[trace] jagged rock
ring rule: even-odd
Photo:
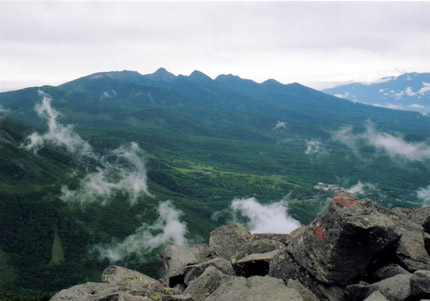
[[[234,277],[229,281],[220,285],[211,295],[206,298],[207,301],[231,300],[240,301],[262,301],[260,300],[282,301],[286,300],[295,301],[304,300],[295,289],[288,288],[282,280],[271,277],[254,276],[250,278],[238,277]]]
[[[304,301],[319,301],[319,298],[308,289],[302,285],[299,281],[295,280],[289,279],[287,283],[287,287],[292,288],[298,291],[298,292],[302,297]]]
[[[233,276],[226,275],[213,266],[208,266],[204,272],[197,278],[190,282],[184,293],[192,296],[193,300],[198,301],[203,301],[208,296],[216,290],[221,284],[226,282],[230,280]]]
[[[255,233],[257,234],[252,234],[249,240],[250,241],[255,241],[263,239],[275,240],[280,242],[284,244],[285,245],[287,245],[290,238],[290,236],[289,234],[271,233]]]
[[[388,300],[381,292],[377,291],[374,292],[368,297],[363,301],[388,301]]]
[[[372,288],[372,292],[379,290],[387,299],[394,301],[399,301],[407,299],[411,295],[410,284],[410,280],[412,276],[411,274],[399,274],[392,277],[382,280],[369,286]]]
[[[219,256],[225,259],[230,260],[233,255],[240,249],[242,245],[248,241],[251,235],[248,229],[241,225],[237,223],[232,224],[228,225],[217,228],[211,232],[210,237],[209,243],[210,249],[216,253]]]
[[[77,285],[72,287],[68,289],[64,289],[53,296],[50,300],[53,301],[61,301],[65,300],[72,301],[93,301],[100,300],[108,296],[119,292],[120,290],[119,286],[114,284],[106,283],[98,283],[88,282],[88,283]]]
[[[261,253],[252,254],[240,259],[233,263],[234,270],[238,276],[250,277],[251,276],[266,276],[269,272],[270,262],[281,250],[278,249],[270,252],[259,254]]]
[[[414,296],[418,296],[421,298],[430,298],[430,271],[418,270],[412,276],[410,280],[411,294]]]
[[[132,290],[136,291],[141,290],[151,290],[162,291],[163,285],[158,281],[148,276],[138,272],[118,266],[110,266],[104,270],[102,274],[102,282],[107,283],[120,285],[127,290]]]
[[[297,280],[306,287],[310,289],[315,293],[317,289],[318,284],[314,277],[308,273],[309,272],[296,263],[291,255],[287,250],[284,250],[279,253],[272,259],[270,263],[268,276],[278,278],[287,281],[290,279],[295,279]],[[323,296],[316,295],[321,298]]]
[[[160,252],[161,260],[161,265],[160,274],[162,278],[170,287],[174,287],[177,283],[184,283],[184,279],[187,266],[199,263],[199,262],[206,261],[209,255],[209,247],[205,244],[199,244],[201,245],[187,246],[181,246],[173,245],[169,246]]]
[[[430,206],[425,206],[427,207],[418,208],[413,210],[408,213],[407,218],[417,224],[423,227],[424,231],[428,233],[430,233]]]
[[[412,274],[399,274],[394,276],[380,281],[369,285],[370,284],[362,283],[348,286],[347,289],[351,300],[362,300],[370,296],[374,291],[380,291],[388,300],[393,301],[401,301],[406,299],[411,296],[410,281]]]
[[[398,274],[410,274],[410,273],[400,266],[396,264],[390,264],[388,265],[383,267],[379,269],[375,272],[375,276],[380,280],[381,280],[392,277]]]
[[[397,230],[401,236],[398,248],[397,247],[396,253],[399,260],[406,266],[409,271],[414,271],[420,269],[430,269],[430,257],[426,250],[424,242],[424,235],[423,228],[417,224],[409,222],[407,223],[401,223],[400,227],[397,228]]]
[[[329,284],[337,284],[344,285],[349,283],[358,276],[366,273],[367,267],[374,255],[387,249],[399,240],[399,234],[395,232],[396,223],[390,218],[390,211],[368,199],[357,200],[353,195],[345,193],[336,196],[318,217],[308,227],[303,229],[301,235],[296,235],[291,239],[287,249],[292,255],[295,261],[321,282]]]
[[[203,262],[195,265],[191,265],[186,268],[185,278],[184,279],[184,283],[187,284],[204,273],[204,272],[208,266],[213,266],[215,267],[223,273],[227,275],[236,275],[232,265],[231,262],[223,258],[215,258],[208,261]]]
[[[284,244],[276,240],[266,239],[261,238],[259,239],[252,239],[252,235],[250,241],[249,241],[242,245],[240,249],[233,255],[231,259],[234,264],[236,261],[248,256],[252,254],[260,253],[265,253],[285,248]]]

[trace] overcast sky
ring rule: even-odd
[[[385,76],[398,75],[405,72],[430,72],[430,2],[179,2],[103,2],[0,1],[0,90],[15,88],[31,85],[57,84],[96,72],[118,70],[135,70],[143,74],[151,73],[161,66],[176,74],[188,74],[197,69],[214,78],[219,74],[231,73],[260,82],[272,77],[283,83],[298,82],[317,88],[323,87],[318,82],[372,81]]]

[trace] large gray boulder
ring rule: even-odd
[[[377,291],[374,292],[368,297],[363,301],[388,301],[388,300],[381,292]]]
[[[200,245],[188,246],[183,246],[173,245],[169,246],[160,252],[161,261],[160,276],[170,287],[174,287],[177,283],[184,283],[184,279],[186,271],[188,266],[196,264],[200,262],[207,261],[210,253],[207,244],[198,244]]]
[[[269,272],[270,264],[271,260],[282,250],[274,250],[270,252],[263,253],[259,253],[251,254],[236,261],[232,264],[237,275],[246,277],[255,276],[266,276]]]
[[[396,225],[392,218],[390,211],[368,199],[357,200],[353,195],[346,193],[337,195],[324,210],[309,226],[302,229],[300,235],[292,236],[287,249],[296,262],[322,283],[344,285],[348,284],[358,276],[366,274],[368,266],[374,256],[396,244],[399,239],[399,234],[395,231]]]
[[[417,224],[407,221],[401,221],[398,228],[397,226],[397,231],[401,236],[398,248],[397,247],[396,253],[399,260],[406,266],[409,271],[414,271],[420,269],[430,269],[430,257],[426,250],[424,236],[423,227]]]
[[[275,240],[280,242],[284,244],[285,245],[287,245],[290,238],[290,235],[288,234],[274,233],[254,233],[256,234],[252,234],[249,240],[250,241],[255,241],[263,239]]]
[[[362,300],[370,296],[373,292],[379,291],[386,298],[391,301],[401,301],[405,300],[411,296],[411,292],[410,281],[412,274],[398,274],[394,276],[380,281],[372,284],[362,283],[357,284],[348,286],[347,290],[349,294],[349,300]]]
[[[119,286],[114,284],[106,283],[98,283],[88,282],[88,283],[77,285],[67,289],[62,290],[53,296],[50,300],[53,301],[66,301],[64,300],[73,301],[97,301],[102,299],[108,296],[119,292],[120,290]]]
[[[424,231],[428,233],[430,233],[430,206],[424,206],[426,207],[418,208],[413,210],[408,213],[407,218],[413,222],[423,227]]]
[[[234,276],[226,275],[213,266],[208,266],[204,272],[198,277],[191,281],[186,289],[185,288],[184,294],[191,295],[194,301],[203,301],[208,296],[216,290],[221,284],[229,281]]]
[[[233,255],[241,248],[241,246],[247,242],[251,236],[251,234],[248,229],[241,225],[237,223],[232,224],[216,228],[210,235],[209,246],[211,250],[217,255],[225,259],[230,260]]]
[[[122,292],[118,292],[120,293],[115,293],[102,298],[97,300],[98,301],[152,301],[151,299],[145,296],[138,296],[132,295],[128,293]]]
[[[392,277],[399,274],[410,274],[410,273],[400,266],[396,264],[390,264],[388,265],[383,267],[379,269],[375,272],[375,276],[380,280],[381,280]]]
[[[187,284],[203,274],[206,269],[210,266],[217,268],[221,272],[227,275],[236,275],[232,265],[230,261],[223,258],[215,258],[208,261],[192,265],[187,266],[185,274],[184,283]]]
[[[162,284],[158,281],[148,276],[133,270],[118,266],[109,266],[103,271],[102,276],[102,281],[105,283],[115,284],[120,286],[128,290],[138,291],[143,290],[160,291],[164,290]]]
[[[280,250],[286,247],[281,241],[264,238],[259,239],[251,239],[247,242],[243,244],[240,248],[231,258],[232,262],[234,262],[250,255],[260,253],[258,254],[270,252],[276,250]]]
[[[264,300],[279,301],[283,301],[287,300],[292,301],[299,301],[304,300],[298,292],[297,290],[287,287],[284,282],[280,279],[269,277],[254,276],[250,278],[238,277],[234,277],[229,281],[220,285],[213,293],[206,298],[207,301],[231,300],[240,301],[259,301]]]
[[[303,300],[308,301],[319,301],[320,299],[308,289],[302,285],[299,281],[295,280],[289,279],[287,283],[287,287],[292,288],[298,291],[298,293],[302,296]]]
[[[412,295],[415,296],[422,298],[430,298],[430,271],[422,270],[417,270],[412,276],[410,280],[411,292]]]

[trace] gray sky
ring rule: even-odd
[[[321,82],[369,81],[406,72],[430,72],[430,2],[179,2],[108,2],[46,1],[8,2],[0,1],[0,90],[22,87],[30,85],[57,84],[96,72],[118,70],[135,70],[144,74],[153,72],[162,66],[175,74],[188,74],[197,69],[212,77],[225,73],[231,73],[260,82],[272,77],[284,83],[298,82],[317,88],[322,87]]]

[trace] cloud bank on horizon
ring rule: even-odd
[[[429,2],[252,2],[158,2],[136,1],[127,2],[111,1],[59,1],[55,2],[31,1],[24,4],[8,1],[0,3],[0,77],[2,82],[28,81],[36,80],[47,83],[70,80],[88,74],[105,70],[136,70],[145,74],[163,66],[177,74],[189,74],[196,68],[213,77],[226,72],[259,81],[274,78],[284,83],[297,82],[307,84],[319,82],[372,81],[388,75],[395,75],[409,71],[425,72],[430,70],[430,35]]]

